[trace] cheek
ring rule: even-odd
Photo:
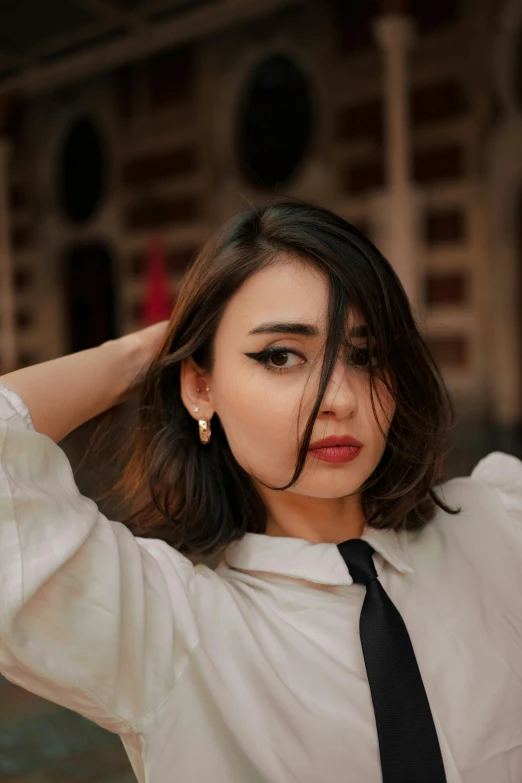
[[[383,382],[377,381],[374,388],[373,397],[375,409],[375,414],[372,407],[369,383],[365,394],[366,402],[366,417],[379,443],[383,443],[383,438],[378,425],[387,435],[395,412],[396,406],[395,401]]]
[[[294,469],[297,439],[297,413],[302,389],[292,389],[292,384],[275,384],[272,378],[265,379],[259,372],[253,373],[245,371],[214,379],[213,384],[216,411],[224,428],[232,453],[240,465],[250,473],[263,477],[280,471]]]

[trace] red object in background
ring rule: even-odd
[[[170,319],[173,305],[173,298],[171,292],[171,286],[167,268],[166,253],[163,241],[157,237],[152,239],[147,254],[145,268],[145,295],[142,306],[141,319],[143,328],[160,321]]]

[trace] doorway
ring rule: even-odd
[[[105,243],[92,241],[73,245],[65,252],[64,263],[64,286],[67,336],[67,354],[95,347],[106,341],[117,337],[116,322],[116,297],[114,279],[115,267],[113,254]]]

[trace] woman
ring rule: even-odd
[[[516,458],[495,452],[480,462],[470,477],[439,484],[451,410],[443,383],[416,328],[404,291],[388,263],[368,240],[341,218],[317,207],[283,202],[239,215],[201,252],[187,275],[171,321],[89,350],[5,375],[0,388],[0,670],[10,681],[78,712],[121,737],[139,783],[288,783],[356,783],[448,781],[455,783],[511,783],[522,780],[522,465]],[[133,394],[140,396],[137,440],[118,491],[135,502],[133,513],[121,523],[108,520],[76,487],[68,460],[57,444],[67,433]],[[366,579],[347,554],[364,550],[375,572]],[[221,558],[215,570],[192,560],[203,555]]]

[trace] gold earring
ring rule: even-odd
[[[210,442],[211,436],[210,420],[204,419],[200,419],[198,423],[199,425],[199,435],[201,443],[206,445]]]

